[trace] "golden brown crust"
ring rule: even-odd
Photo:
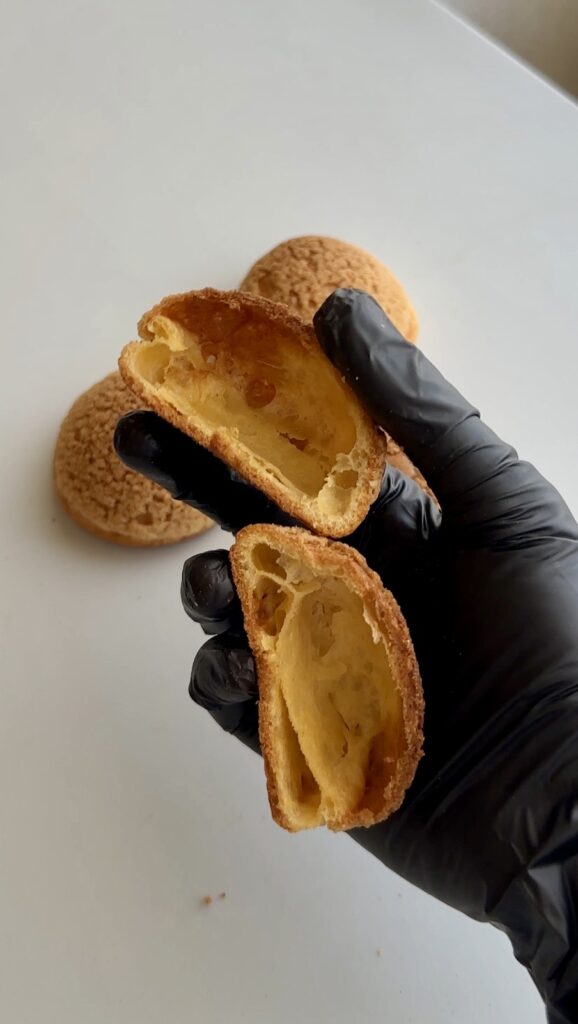
[[[210,525],[191,533],[186,536],[145,539],[137,539],[121,533],[102,529],[89,519],[85,517],[73,506],[69,503],[64,495],[58,491],[58,488],[55,483],[56,493],[64,510],[72,521],[87,532],[100,539],[126,547],[137,548],[151,548],[171,545],[197,535],[210,527]]]
[[[163,489],[122,464],[113,449],[113,435],[118,418],[139,408],[139,403],[122,381],[118,372],[113,372],[81,395],[70,409],[61,426],[55,448],[53,466],[55,489],[65,511],[78,525],[100,538],[130,547],[153,547],[175,543],[203,532],[212,526],[211,521],[195,510],[173,499]]]
[[[245,627],[257,668],[259,691],[259,732],[265,767],[269,800],[274,821],[290,831],[296,831],[295,825],[285,814],[279,792],[275,769],[276,755],[275,744],[268,712],[277,682],[270,652],[263,643],[262,628],[255,612],[253,599],[253,573],[247,563],[247,553],[258,543],[265,543],[280,551],[299,556],[306,565],[345,580],[349,588],[361,598],[362,602],[375,610],[377,622],[385,641],[393,676],[401,699],[405,749],[397,761],[394,773],[384,792],[382,805],[375,810],[357,809],[328,826],[334,831],[371,826],[383,820],[399,808],[414,777],[417,765],[422,755],[424,702],[419,670],[407,624],[393,595],[383,587],[382,581],[357,551],[345,544],[314,536],[302,529],[261,524],[246,527],[238,533],[230,552],[232,572],[243,610]]]
[[[223,291],[209,287],[199,290],[168,295],[140,318],[138,325],[139,336],[145,340],[153,337],[148,325],[156,316],[163,316],[198,334],[201,340],[214,340],[216,323],[222,333],[229,327],[234,330],[238,325],[235,313],[240,310],[248,316],[260,312],[270,323],[299,336],[302,343],[317,348],[317,343],[313,328],[298,315],[279,303],[257,295],[246,295],[239,290]]]
[[[338,287],[352,287],[366,291],[377,300],[402,335],[414,343],[419,329],[417,316],[401,284],[389,270],[370,253],[358,247],[334,238],[313,235],[293,238],[278,245],[259,259],[251,268],[240,285],[240,289],[284,304],[308,321],[312,320],[314,314],[326,297]]]
[[[240,452],[237,442],[222,431],[208,432],[202,423],[185,415],[157,394],[151,386],[135,369],[135,359],[141,342],[131,342],[123,349],[119,361],[120,372],[127,386],[149,407],[177,428],[201,444],[240,473],[250,483],[264,492],[286,512],[319,533],[337,537],[347,536],[361,523],[378,494],[386,462],[387,443],[382,431],[373,423],[352,392],[335,372],[346,392],[347,401],[354,409],[363,434],[363,469],[352,506],[341,517],[332,519],[318,512],[309,496],[295,497],[281,481],[263,471]],[[269,329],[281,332],[287,342],[318,356],[321,352],[312,327],[285,307],[268,299],[235,291],[227,292],[207,288],[199,291],[167,296],[139,320],[139,332],[144,341],[149,340],[155,335],[148,327],[156,317],[162,316],[193,332],[202,344],[208,341],[218,346],[220,337],[238,330],[239,316],[256,324],[267,323]]]

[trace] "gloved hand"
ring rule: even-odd
[[[359,549],[399,600],[412,634],[422,674],[426,703],[425,754],[402,808],[384,824],[352,833],[354,838],[394,870],[429,893],[480,921],[489,921],[509,935],[517,958],[528,967],[547,1005],[551,1024],[578,1022],[578,526],[558,492],[481,421],[478,414],[414,346],[405,342],[374,301],[362,292],[338,290],[322,305],[313,322],[323,349],[373,416],[406,450],[438,496],[443,514],[415,484],[396,470],[387,470],[381,493],[361,527],[347,541]],[[184,565],[182,591],[185,610],[213,636],[196,655],[189,692],[223,727],[258,749],[255,672],[224,550],[192,557]],[[203,449],[149,412],[127,415],[117,426],[116,447],[123,460],[233,531],[250,522],[289,522],[282,512]]]

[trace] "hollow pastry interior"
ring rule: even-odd
[[[272,774],[273,798],[278,806],[280,823],[293,830],[325,824],[336,829],[378,821],[391,811],[390,785],[409,751],[398,672],[367,590],[363,594],[329,566],[307,564],[301,556],[271,542],[261,541],[252,547],[243,569],[252,591],[246,610],[246,621],[250,640],[257,639],[256,662],[264,670],[260,709],[262,746]]]
[[[129,383],[140,382],[142,396],[163,414],[167,408],[176,414],[175,424],[215,451],[290,512],[320,532],[342,537],[360,523],[377,492],[385,458],[385,445],[352,394],[318,346],[309,328],[293,320],[289,329],[262,315],[250,315],[242,308],[225,310],[207,329],[201,318],[198,327],[159,313],[147,322],[146,339],[128,346],[121,360],[121,369],[129,371]],[[245,303],[266,301],[243,297]]]

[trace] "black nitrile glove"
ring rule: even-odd
[[[578,526],[558,492],[480,421],[477,413],[414,346],[404,341],[374,301],[363,293],[341,289],[328,298],[315,317],[315,331],[324,350],[376,420],[404,447],[439,497],[444,517],[416,485],[397,471],[387,470],[381,494],[361,527],[349,538],[396,596],[408,621],[421,669],[426,702],[425,753],[403,807],[385,823],[352,835],[389,867],[429,893],[480,921],[489,921],[509,934],[517,958],[527,966],[547,1005],[550,1024],[575,1024],[578,1020]],[[258,749],[255,673],[224,551],[194,556],[184,565],[182,591],[185,610],[213,636],[198,652],[189,691],[225,728]],[[284,514],[199,446],[150,413],[133,413],[119,423],[115,442],[122,459],[234,531],[249,522],[288,522]]]

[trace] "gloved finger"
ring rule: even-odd
[[[452,563],[451,544],[443,527],[442,514],[439,507],[419,485],[399,470],[388,467],[379,496],[363,524],[347,540],[362,553],[396,599],[408,624],[419,663],[425,666],[435,660],[431,636],[440,638],[445,634],[444,607],[440,593],[441,579]]]
[[[391,437],[387,435],[387,466],[398,469],[407,476],[418,484],[432,499],[439,507],[439,502],[423,476],[416,466],[410,460],[401,446]]]
[[[276,523],[295,525],[294,521],[279,509],[274,503],[240,477],[223,462],[189,437],[150,411],[135,411],[119,419],[114,436],[114,447],[121,460],[129,467],[164,487],[174,498],[182,500],[210,517],[225,530],[236,532],[248,523]]]
[[[423,570],[428,552],[437,536],[441,525],[441,513],[439,508],[419,486],[400,471],[389,467],[384,479],[380,495],[361,527],[347,541],[364,554],[372,568],[381,575],[386,586],[396,592],[399,577],[406,583],[415,571]],[[181,585],[181,598],[185,612],[209,634],[220,634],[231,629],[242,630],[243,618],[240,602],[236,593],[230,570],[228,552],[224,549],[192,555],[183,565]]]
[[[207,710],[223,729],[235,735],[254,750],[259,752],[257,699],[258,691],[255,664],[245,636],[229,632],[209,640],[199,649],[193,663],[189,691],[192,700]]]
[[[227,550],[216,550],[193,555],[183,565],[181,584],[181,598],[184,609],[191,619],[200,624],[206,634],[220,634],[232,628],[242,630],[242,612],[240,602],[235,590],[229,566],[229,558]]]
[[[347,540],[370,558],[374,548],[381,548],[388,556],[388,549],[401,546],[407,550],[417,547],[421,548],[436,539],[442,524],[442,513],[440,508],[428,493],[413,479],[397,468],[388,465],[377,500],[373,504],[366,519]]]
[[[558,529],[573,530],[572,518],[555,490],[528,464],[520,462],[514,449],[503,442],[480,420],[478,412],[441,374],[418,348],[405,341],[375,301],[365,293],[350,289],[339,289],[325,301],[314,317],[314,327],[321,346],[378,423],[398,441],[422,472],[440,501],[447,520],[469,532],[482,530],[486,541],[527,537],[550,527],[554,511]]]
[[[363,554],[372,568],[380,575],[385,585],[397,595],[399,584],[407,582],[416,572],[423,572],[440,550],[442,515],[440,508],[420,486],[398,469],[388,466],[379,496],[362,525],[348,538],[348,542]]]

